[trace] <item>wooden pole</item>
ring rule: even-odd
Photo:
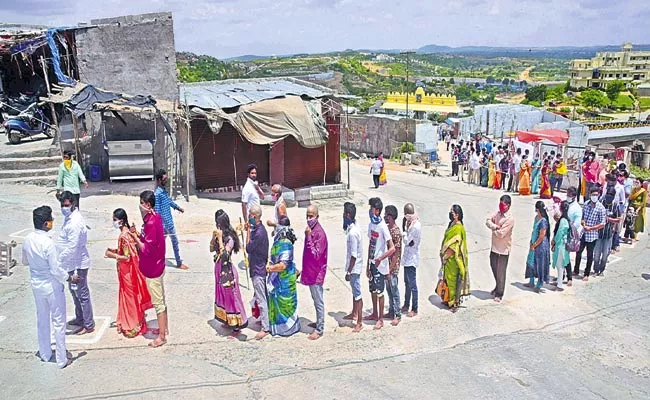
[[[79,147],[79,143],[78,122],[78,118],[73,114],[72,113],[73,129],[75,144],[75,153],[77,161],[81,164],[81,160],[80,156],[81,156]]]
[[[51,121],[55,131],[58,138],[60,152],[61,158],[63,155],[63,149],[61,133],[59,128],[58,121],[54,105],[50,101],[50,109],[52,116],[52,121]],[[51,94],[48,75],[47,70],[47,66],[44,59],[41,54],[40,59],[41,63],[47,90],[48,96]]]
[[[187,140],[186,171],[186,186],[187,200],[189,203],[190,195],[190,152],[192,151],[191,140],[191,126],[189,122],[186,122],[187,134]]]

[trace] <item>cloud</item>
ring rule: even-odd
[[[223,58],[244,54],[277,54],[330,51],[351,48],[416,48],[430,43],[444,45],[538,46],[612,44],[630,41],[637,43],[647,42],[647,18],[650,13],[650,3],[633,0],[579,0],[575,2],[564,0],[420,0],[404,1],[384,0],[195,0],[105,0],[100,8],[93,0],[0,0],[0,15],[3,21],[60,26],[114,16],[149,12],[172,11],[175,23],[175,41],[178,49],[204,53]]]

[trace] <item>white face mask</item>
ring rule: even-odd
[[[598,202],[599,197],[596,195],[592,195],[591,197],[590,195],[590,200],[594,203]]]
[[[570,204],[574,202],[575,201],[575,197],[567,197],[567,202]]]
[[[113,227],[118,230],[122,228],[122,222],[118,220],[117,221],[113,221]]]

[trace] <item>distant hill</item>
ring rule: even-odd
[[[273,57],[271,56],[249,55],[243,55],[241,56],[233,57],[224,59],[221,61],[230,62],[248,62],[257,60],[268,59]]]
[[[621,45],[584,46],[534,47],[503,47],[481,46],[468,46],[454,47],[435,45],[432,44],[421,47],[415,51],[420,54],[446,54],[469,55],[479,55],[489,57],[507,57],[554,58],[563,58],[567,59],[580,58],[590,58],[594,56],[596,52],[612,52],[621,50]],[[634,50],[641,51],[646,51],[650,50],[650,44],[641,44],[639,45],[634,45]]]

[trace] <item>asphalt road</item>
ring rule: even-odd
[[[326,335],[316,342],[306,340],[307,329],[291,338],[254,341],[255,324],[238,340],[228,340],[212,318],[214,278],[207,247],[215,209],[223,208],[236,217],[239,205],[201,199],[185,204],[186,214],[176,216],[177,229],[181,234],[181,250],[191,270],[182,272],[169,267],[166,279],[171,334],[168,345],[158,349],[147,348],[148,338],[124,339],[108,327],[116,313],[117,284],[114,265],[101,257],[104,248],[115,245],[116,233],[110,226],[110,211],[119,206],[137,216],[137,198],[122,196],[99,196],[82,199],[82,207],[89,226],[93,264],[89,280],[99,331],[89,338],[69,337],[68,346],[76,361],[64,371],[37,360],[35,314],[26,268],[17,265],[12,276],[0,279],[0,398],[23,399],[160,398],[212,398],[225,396],[260,399],[285,398],[341,399],[444,398],[512,399],[517,398],[650,399],[650,290],[647,234],[639,243],[612,258],[604,278],[594,278],[588,283],[579,282],[562,293],[549,292],[538,294],[523,289],[524,262],[532,226],[534,198],[513,198],[516,223],[513,254],[510,260],[505,302],[494,304],[489,295],[493,281],[487,260],[490,234],[484,226],[485,216],[497,207],[499,192],[473,187],[444,178],[432,178],[415,173],[388,171],[389,184],[377,190],[369,188],[371,181],[367,167],[352,162],[351,176],[361,224],[365,228],[367,198],[377,195],[400,210],[406,201],[415,203],[423,223],[422,264],[419,268],[420,314],[415,318],[404,318],[400,326],[373,331],[370,324],[359,334],[351,334],[351,327],[340,324],[341,316],[350,311],[351,294],[343,278],[344,243],[341,228],[341,202],[329,202],[321,206],[321,219],[330,240],[330,267],[325,285]],[[446,311],[432,292],[438,269],[438,252],[451,203],[463,205],[470,252],[470,272],[473,295],[457,314]],[[17,241],[30,228],[32,207],[44,203],[57,206],[43,188],[23,186],[1,186],[3,207],[0,241],[14,234]],[[307,288],[299,287],[299,313],[305,326],[316,318]],[[289,214],[298,233],[304,229],[304,209],[291,208]],[[245,303],[252,297],[242,274],[240,279]],[[366,286],[362,286],[366,308],[370,305]],[[295,252],[299,263],[302,239]]]

